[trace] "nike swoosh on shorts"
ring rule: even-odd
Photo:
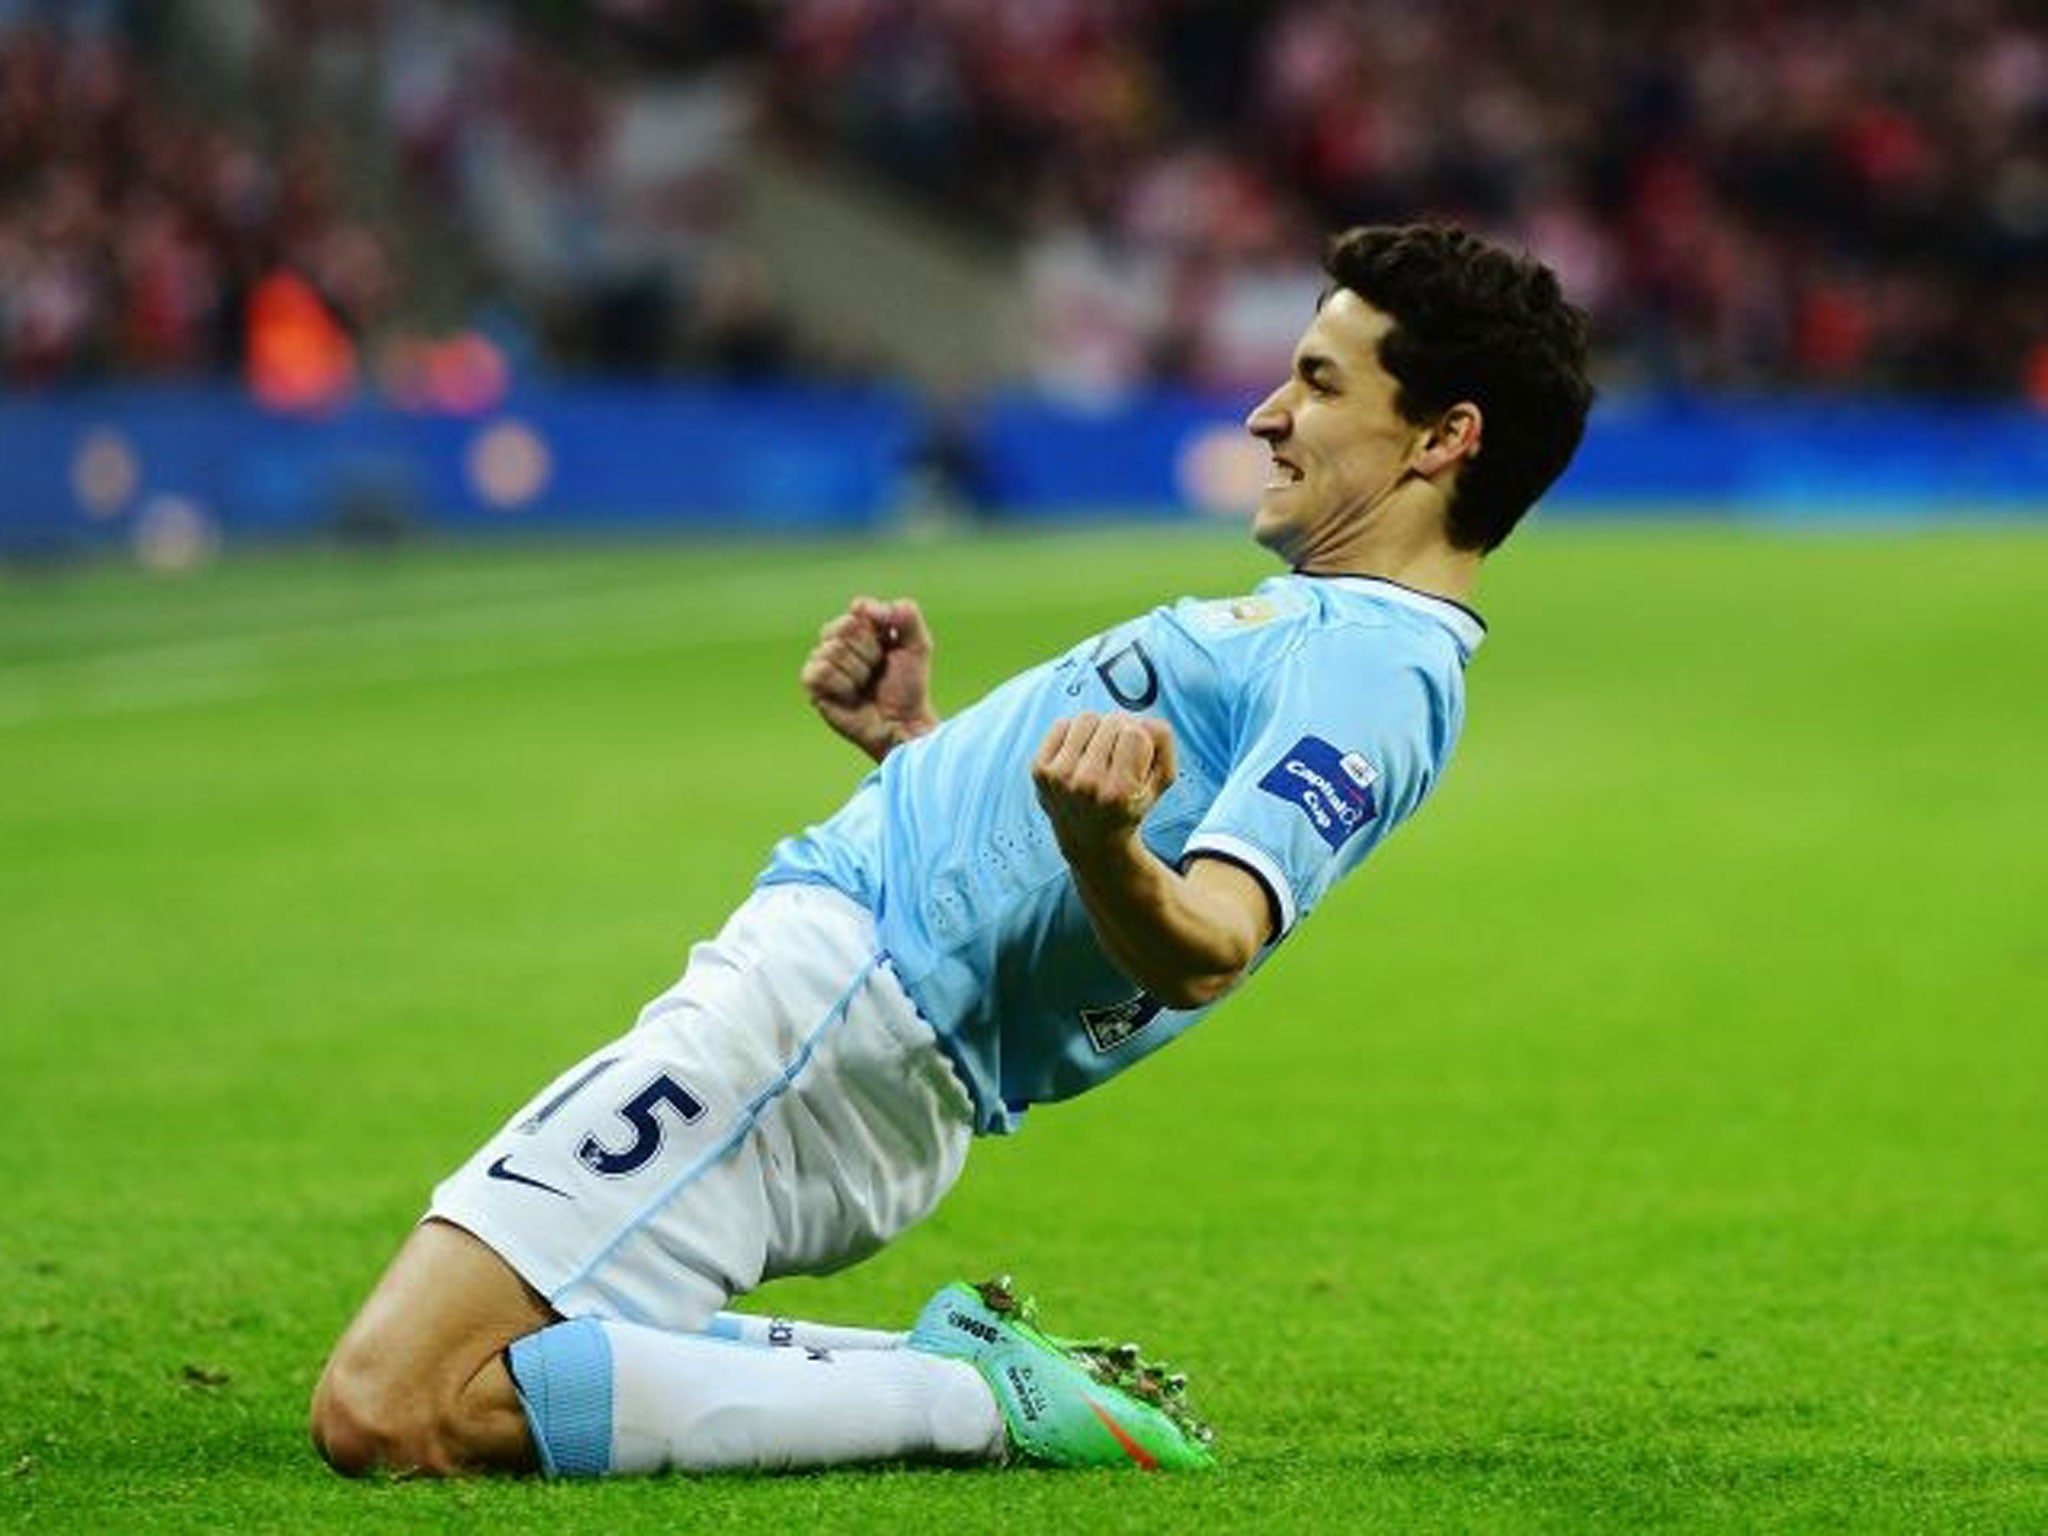
[[[567,1193],[554,1186],[514,1171],[508,1166],[509,1156],[501,1156],[487,1168],[487,1175],[492,1178],[536,1188],[566,1199],[573,1198]]]

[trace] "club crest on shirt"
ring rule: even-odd
[[[1162,1011],[1163,1005],[1149,995],[1142,992],[1118,1003],[1105,1007],[1087,1008],[1080,1011],[1079,1017],[1094,1049],[1100,1054],[1106,1054],[1135,1036]]]
[[[1377,817],[1379,811],[1375,789],[1379,774],[1362,754],[1344,751],[1317,736],[1303,736],[1259,781],[1259,788],[1299,808],[1331,851],[1339,850],[1350,837]]]

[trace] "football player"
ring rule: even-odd
[[[1213,1454],[1173,1375],[1134,1354],[1048,1335],[1006,1282],[942,1287],[905,1332],[740,1317],[723,1309],[767,1277],[827,1272],[865,1257],[933,1209],[959,1175],[975,1136],[1014,1131],[1031,1106],[1091,1090],[1179,1036],[1256,972],[1328,891],[1422,803],[1443,773],[1463,718],[1463,670],[1486,631],[1469,604],[1481,564],[1571,459],[1590,406],[1584,321],[1545,267],[1453,228],[1355,228],[1330,244],[1327,289],[1281,382],[1246,421],[1271,454],[1251,531],[1287,568],[1241,598],[1177,601],[1073,646],[943,722],[930,703],[932,640],[916,602],[862,598],[825,625],[801,681],[819,715],[876,763],[833,818],[779,844],[753,892],[625,1035],[566,1070],[447,1180],[336,1347],[312,1400],[313,1439],[335,1468],[588,1474],[813,1467],[908,1458],[1176,1468],[1209,1466]]]

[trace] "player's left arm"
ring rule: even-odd
[[[1107,954],[1132,980],[1169,1008],[1194,1008],[1215,1001],[1234,985],[1271,935],[1271,904],[1264,886],[1253,875],[1222,859],[1199,858],[1179,872],[1147,849],[1138,832],[1145,815],[1175,778],[1175,751],[1171,728],[1154,717],[1083,714],[1053,724],[1032,764],[1033,782],[1076,883],[1077,891]]]

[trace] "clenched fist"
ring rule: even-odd
[[[1031,769],[1039,801],[1049,817],[1063,849],[1070,853],[1102,847],[1131,835],[1176,776],[1175,742],[1170,727],[1161,719],[1133,715],[1083,713],[1054,723],[1041,745]]]
[[[893,747],[932,730],[939,722],[928,701],[933,642],[917,604],[908,598],[887,602],[864,596],[854,598],[845,612],[826,622],[800,673],[803,689],[822,718],[837,732],[879,762]]]

